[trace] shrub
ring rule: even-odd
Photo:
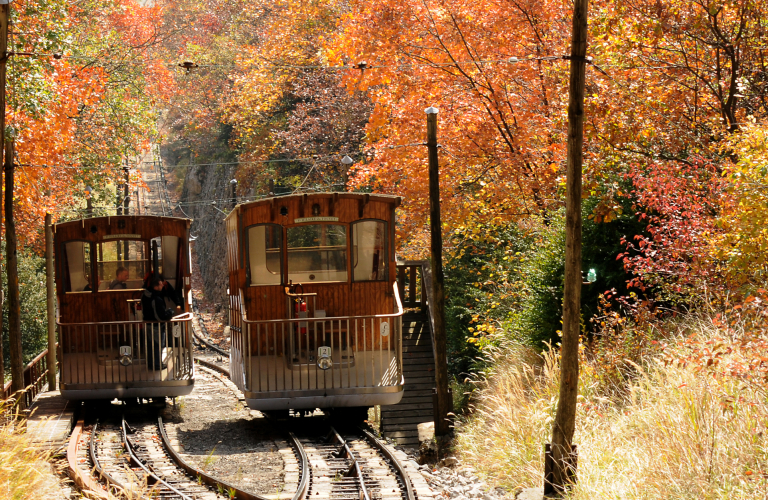
[[[727,321],[722,315],[688,317],[663,327],[674,334],[662,353],[648,353],[637,367],[637,371],[620,400],[605,392],[599,366],[582,356],[575,442],[579,448],[578,483],[569,498],[665,499],[670,498],[711,499],[719,498],[740,499],[764,498],[768,487],[768,452],[764,437],[768,415],[764,376],[746,379],[747,370],[736,370],[763,348],[768,337],[764,330],[756,329],[730,314]],[[499,363],[489,378],[481,381],[474,416],[465,423],[457,441],[463,460],[474,464],[493,484],[513,488],[541,486],[543,476],[543,445],[551,440],[551,425],[557,405],[559,378],[557,353],[546,350],[535,364],[528,361],[530,353],[520,346],[509,345],[500,350],[494,359]]]
[[[18,262],[21,320],[22,347],[25,363],[47,348],[47,310],[45,260],[31,252],[19,248],[18,253]],[[7,282],[3,281],[3,291],[5,299],[3,306],[3,351],[5,359],[5,367],[9,366],[10,361],[8,341],[8,298]],[[2,269],[3,277],[7,277],[7,262],[5,258],[3,244],[3,252]],[[11,371],[6,368],[6,375]]]
[[[61,498],[58,483],[58,478],[54,475],[51,465],[46,461],[50,454],[31,447],[26,434],[22,433],[19,426],[11,425],[12,420],[7,415],[8,409],[0,402],[0,485],[0,500],[10,499],[19,500],[46,498]]]

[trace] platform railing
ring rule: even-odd
[[[397,279],[401,296],[403,307],[407,309],[418,309],[423,312],[426,308],[426,295],[424,287],[424,269],[429,266],[427,261],[399,261],[397,264]]]
[[[109,388],[115,384],[136,383],[146,383],[191,380],[194,372],[192,352],[191,329],[192,313],[183,313],[166,322],[123,321],[119,322],[59,323],[59,350],[61,387],[64,391],[68,388],[88,389]]]
[[[24,396],[25,402],[25,407],[29,407],[37,396],[47,385],[48,363],[47,356],[48,350],[46,349],[35,357],[32,361],[30,361],[24,369],[23,375],[25,390]],[[2,393],[0,393],[0,400],[10,397],[12,389],[12,382],[8,381],[2,388]]]
[[[232,354],[234,358],[231,367],[233,378],[245,393],[284,393],[287,398],[292,391],[374,388],[400,385],[402,381],[402,321],[403,309],[396,283],[394,283],[394,313],[377,315],[286,319],[256,321],[247,319],[245,311],[241,313],[239,330],[232,329]],[[319,367],[322,363],[323,347],[330,348],[324,370]],[[240,290],[240,304],[245,303]]]

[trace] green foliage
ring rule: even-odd
[[[547,342],[552,342],[556,339],[557,331],[561,329],[565,247],[564,217],[562,213],[556,213],[548,225],[542,225],[536,232],[531,245],[524,251],[514,256],[520,267],[520,292],[523,297],[520,308],[512,313],[508,325],[508,331],[518,341],[527,345],[542,346]]]
[[[523,255],[519,256],[526,298],[520,311],[514,315],[510,324],[510,330],[516,338],[526,344],[542,347],[549,342],[556,343],[561,326],[563,289],[564,285],[565,220],[563,212],[553,214],[550,224],[539,229],[534,243]],[[595,269],[597,277],[595,281],[582,286],[581,297],[581,310],[582,322],[586,334],[590,318],[598,314],[599,298],[605,290],[615,290],[620,295],[627,295],[627,282],[630,277],[624,269],[622,262],[615,257],[624,250],[621,240],[624,235],[631,237],[643,233],[644,228],[631,209],[631,200],[623,197],[616,201],[622,206],[608,222],[596,222],[590,215],[600,201],[596,198],[586,199],[583,206],[582,252],[582,274],[586,283],[588,269]]]
[[[530,245],[529,239],[513,224],[472,224],[456,232],[452,239],[455,246],[449,253],[445,266],[446,288],[446,322],[448,341],[448,353],[449,371],[456,376],[473,368],[480,350],[493,342],[513,312],[521,307],[521,299],[519,277],[519,261],[514,257]]]
[[[594,316],[600,313],[600,295],[607,290],[614,290],[616,295],[629,297],[630,293],[626,283],[633,277],[625,270],[623,260],[617,260],[617,256],[626,250],[625,245],[621,242],[622,238],[631,239],[636,235],[647,235],[646,223],[640,220],[633,209],[634,200],[625,196],[620,196],[613,199],[617,206],[616,214],[607,222],[596,222],[594,217],[591,217],[600,201],[595,197],[584,200],[583,213],[582,250],[582,269],[585,280],[589,269],[595,269],[597,278],[593,283],[582,286],[581,298],[583,322],[588,322]]]
[[[46,291],[45,260],[37,255],[23,250],[18,250],[18,263],[20,298],[22,347],[25,364],[47,348],[47,316]],[[3,243],[2,254],[3,293],[6,298],[3,305],[3,351],[6,367],[10,366],[10,361],[8,341],[8,334],[7,269],[7,261],[5,257],[5,246]],[[9,372],[7,367],[5,373]]]
[[[556,343],[561,325],[564,275],[565,223],[564,212],[560,210],[551,214],[547,221],[540,220],[525,232],[513,224],[496,225],[481,224],[456,232],[453,238],[454,246],[446,266],[446,284],[447,296],[446,313],[449,353],[449,369],[454,376],[479,368],[478,356],[485,348],[498,345],[503,338],[511,338],[520,343],[542,349],[547,343]],[[594,282],[582,286],[582,320],[586,334],[592,317],[599,313],[600,295],[607,290],[614,290],[620,295],[628,295],[626,286],[629,276],[616,256],[624,250],[621,240],[624,235],[632,236],[643,232],[644,228],[631,209],[631,200],[623,197],[616,201],[616,213],[606,222],[598,222],[589,217],[600,201],[595,197],[584,201],[582,268],[585,281],[589,269],[595,269],[597,278]]]

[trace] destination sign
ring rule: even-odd
[[[142,236],[139,234],[114,234],[112,235],[106,235],[102,238],[107,239],[141,239]]]
[[[317,222],[336,222],[340,219],[338,217],[320,216],[310,217],[298,218],[294,219],[294,223]]]

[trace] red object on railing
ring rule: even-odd
[[[296,299],[295,314],[297,318],[306,317],[306,313],[304,316],[299,315],[303,312],[305,313],[307,312],[307,304],[304,299],[298,298],[300,299]],[[300,334],[306,334],[307,330],[306,323],[301,323],[300,330]]]

